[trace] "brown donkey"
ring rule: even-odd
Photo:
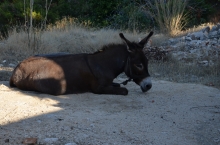
[[[124,44],[110,44],[103,47],[102,51],[98,51],[92,54],[54,54],[34,56],[26,59],[19,64],[14,70],[12,75],[10,79],[10,86],[14,86],[18,88],[23,90],[27,90],[36,91],[48,94],[56,95],[76,93],[91,92],[98,94],[106,94],[127,95],[129,91],[125,88],[120,86],[119,84],[113,83],[113,79],[117,77],[120,73],[124,72],[128,77],[141,87],[142,91],[145,92],[149,90],[152,86],[151,80],[148,71],[148,60],[145,56],[143,50],[144,46],[153,34],[151,31],[148,36],[141,40],[139,43],[131,42],[125,38],[121,32],[119,35],[124,42]]]

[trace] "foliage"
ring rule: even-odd
[[[23,18],[22,11],[22,5],[19,1],[16,3],[14,3],[14,4],[9,1],[3,1],[2,3],[1,1],[0,8],[0,30],[4,37],[8,35],[7,30],[11,27],[9,26],[19,24],[20,20]],[[12,1],[15,2],[15,1],[16,0]]]
[[[217,4],[219,0],[189,0],[186,10],[187,11],[189,12],[189,19],[190,19],[188,27],[190,27],[194,25],[199,25],[203,23],[205,23],[209,21],[209,15],[210,15],[216,12],[217,10],[216,8],[215,10],[215,5]]]
[[[87,5],[88,3],[88,8],[86,17],[85,17],[86,19],[91,21],[93,25],[93,26],[100,27],[107,26],[112,22],[107,21],[107,18],[112,16],[112,14],[116,9],[120,3],[120,0],[99,0],[101,1],[93,0],[88,0]]]
[[[170,19],[174,16],[168,15],[170,11],[172,14],[180,12],[175,11],[183,5],[182,9],[184,9],[184,5],[180,2],[186,2],[183,0],[175,0],[179,2],[179,4],[168,4],[167,7],[170,7],[168,12],[164,11],[163,13],[164,6],[162,2],[172,3],[174,0],[107,0],[42,0],[34,0],[33,11],[32,15],[33,17],[33,27],[46,28],[41,26],[43,25],[54,24],[65,17],[71,17],[87,26],[100,28],[105,27],[119,29],[126,29],[138,31],[149,29],[156,26],[160,26],[162,29],[161,22],[165,22],[166,19]],[[25,29],[29,26],[30,8],[29,0],[0,0],[0,30],[3,35],[7,37],[7,30],[12,27],[19,26],[23,29]],[[208,16],[214,12],[215,12],[214,5],[220,1],[218,0],[188,0],[189,2],[185,9],[184,14],[189,11],[190,15],[189,26],[200,24],[208,21]],[[158,17],[151,17],[148,13],[153,11],[156,12],[156,8],[161,11],[158,14],[166,16],[160,23],[156,18]],[[51,2],[50,8],[47,14],[46,10],[46,2]],[[180,18],[179,29],[184,26],[183,23],[182,18]],[[150,7],[146,8],[146,3],[150,2],[154,1]],[[159,2],[157,6],[155,2]],[[165,25],[171,25],[170,23]],[[167,27],[163,27],[167,29]]]
[[[152,20],[147,13],[140,8],[139,3],[135,2],[137,1],[123,0],[125,1],[122,1],[114,13],[114,15],[108,19],[111,23],[110,26],[111,28],[122,29],[126,29],[138,31],[150,29],[153,27]]]
[[[163,32],[168,33],[173,36],[173,35],[177,35],[184,27],[185,26],[187,21],[186,20],[187,16],[184,12],[185,8],[187,4],[186,0],[170,0],[166,1],[162,0],[154,0],[146,2],[146,8],[150,14],[155,20],[159,26],[160,30]]]

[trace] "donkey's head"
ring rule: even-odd
[[[145,92],[149,90],[152,86],[152,84],[150,76],[148,70],[148,60],[143,51],[143,49],[145,45],[153,34],[153,32],[150,32],[147,36],[138,43],[131,42],[125,38],[123,34],[121,33],[119,34],[122,40],[123,40],[127,47],[127,50],[129,53],[125,67],[125,74],[132,79],[136,84],[140,85],[141,88],[143,92]]]

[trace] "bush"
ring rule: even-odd
[[[126,29],[135,31],[148,30],[152,28],[153,26],[153,22],[151,18],[146,12],[142,10],[138,4],[134,1],[132,1],[124,0],[119,6],[112,17],[108,19],[111,23],[110,26],[111,28],[120,29]]]
[[[187,26],[187,27],[191,27],[195,25],[199,25],[203,23],[207,23],[209,20],[209,16],[217,12],[216,8],[215,10],[215,4],[216,6],[219,0],[189,0],[188,4],[186,8],[186,11],[189,12],[189,18],[190,20]]]
[[[0,38],[3,37],[3,38],[8,36],[8,29],[13,25],[20,24],[21,21],[23,21],[23,18],[21,6],[22,4],[19,2],[18,2],[15,4],[13,4],[8,1],[3,1],[5,2],[1,2],[0,7]]]
[[[171,35],[171,36],[176,35],[183,29],[186,24],[187,20],[186,21],[187,15],[184,11],[187,4],[186,0],[170,0],[166,1],[162,0],[153,0],[151,1],[147,1],[146,4],[146,8],[145,8],[147,11],[154,19],[157,23],[160,29],[163,33],[167,33]]]

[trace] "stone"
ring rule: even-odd
[[[26,138],[23,140],[23,144],[26,145],[36,145],[37,143],[37,138]]]
[[[192,42],[191,40],[189,44],[192,45],[196,45],[198,42],[198,40],[192,40]]]
[[[216,24],[218,25],[213,26],[210,32],[214,31],[218,31],[220,28],[220,24]]]
[[[217,34],[220,35],[220,29],[219,29]]]
[[[218,24],[217,25],[218,31],[220,28],[220,23]]]
[[[214,36],[218,34],[218,31],[212,31],[214,32],[210,32],[209,35],[210,36]]]
[[[12,63],[11,64],[10,62],[9,67],[15,67],[16,65]]]
[[[204,34],[204,35],[207,39],[209,37],[209,33],[205,31]]]
[[[213,26],[210,32],[217,31],[218,31],[218,26],[216,25],[214,26]]]
[[[208,26],[206,27],[202,30],[203,34],[205,32],[209,33],[210,31],[210,27]]]
[[[172,38],[171,38],[168,40],[170,44],[174,43],[174,39]]]
[[[185,37],[185,40],[190,41],[192,41],[192,38],[190,37]]]
[[[214,61],[215,63],[217,59],[218,60],[220,53],[220,24],[213,26],[211,30],[210,27],[206,27],[203,29],[197,32],[189,33],[187,35],[177,38],[171,38],[165,43],[164,44],[165,50],[171,49],[173,51],[169,51],[169,52],[172,56],[178,60],[185,62],[193,61],[193,63],[197,63],[198,65],[205,66],[209,66],[214,65]],[[212,62],[211,60],[207,61],[207,57],[212,58]]]
[[[198,63],[203,66],[208,66],[209,64],[210,63],[206,60],[202,61],[199,61]]]
[[[191,35],[191,39],[193,40],[197,40],[196,39],[195,35]]]
[[[199,32],[195,32],[191,34],[191,38],[195,39],[194,38],[195,36],[196,40],[205,40],[207,38],[205,34],[203,33],[205,32],[200,31]],[[193,37],[193,35],[194,35],[194,36]]]

